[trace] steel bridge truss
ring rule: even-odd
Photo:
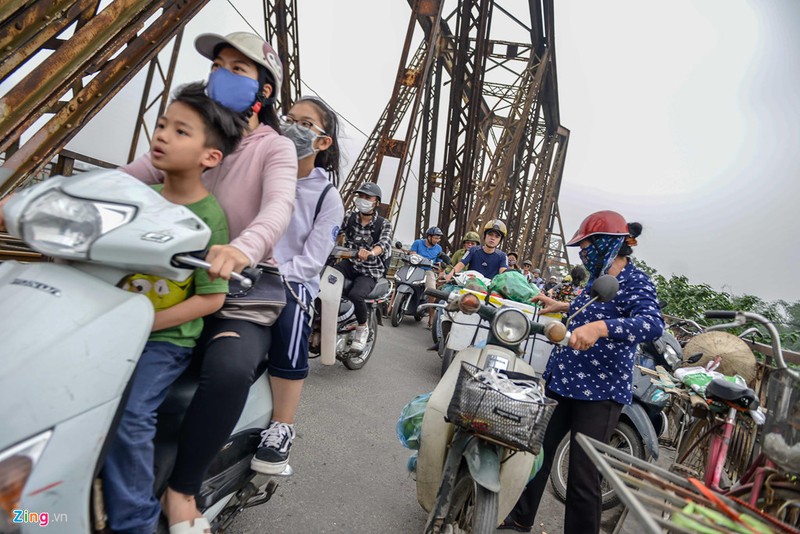
[[[408,0],[412,10],[393,92],[370,137],[342,187],[343,198],[349,202],[361,181],[378,181],[385,158],[397,159],[387,211],[396,228],[415,158],[417,170],[415,234],[420,235],[434,223],[445,230],[446,244],[455,249],[465,232],[478,229],[490,219],[502,218],[510,229],[505,250],[514,250],[523,257],[531,257],[539,268],[568,264],[557,201],[570,132],[559,124],[552,0],[529,1],[525,13],[520,13],[519,2],[500,0],[461,0],[445,17],[445,0]],[[425,34],[415,52],[411,54],[416,24]],[[446,114],[440,112],[446,100]]]

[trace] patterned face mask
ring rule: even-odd
[[[589,281],[593,280],[607,272],[617,255],[624,241],[625,236],[601,235],[593,236],[591,244],[587,247],[580,250],[579,256],[589,274]]]

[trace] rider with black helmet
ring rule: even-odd
[[[506,225],[500,219],[493,219],[484,225],[484,245],[472,247],[445,278],[449,282],[453,276],[459,273],[467,266],[472,270],[477,271],[488,279],[508,269],[507,255],[497,247],[507,235]]]
[[[382,194],[380,187],[373,182],[364,182],[356,192],[357,196],[354,200],[356,209],[345,217],[338,235],[344,236],[344,246],[360,251],[356,258],[339,261],[333,266],[353,282],[347,296],[354,303],[354,310],[358,324],[351,346],[352,350],[363,350],[368,334],[367,318],[368,310],[364,299],[372,291],[378,279],[385,275],[391,252],[392,227],[389,221],[377,214],[377,207],[381,200]]]

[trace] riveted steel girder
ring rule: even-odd
[[[277,50],[282,62],[283,72],[283,81],[280,90],[280,101],[282,112],[286,113],[301,94],[300,62],[299,51],[299,33],[296,0],[264,0],[265,23],[266,37],[268,41],[277,43]]]
[[[208,0],[114,0],[101,11],[92,14],[85,11],[80,14],[87,21],[76,28],[74,34],[58,44],[54,51],[0,99],[0,153],[19,141],[21,136],[45,113],[54,112],[53,116],[5,161],[2,168],[9,175],[0,187],[0,195],[4,195],[24,181],[27,176],[43,168],[54,154],[76,134],[84,123],[92,117],[206,4]]]
[[[459,0],[450,14],[439,19],[421,12],[419,0],[407,0],[425,36],[410,61],[412,31],[409,27],[392,96],[341,189],[347,203],[360,182],[377,180],[383,160],[388,156],[400,159],[388,209],[396,228],[415,150],[419,161],[415,231],[417,235],[434,223],[445,230],[444,246],[457,244],[466,231],[477,229],[485,220],[498,217],[505,220],[510,232],[504,248],[532,256],[538,266],[567,262],[557,202],[569,131],[560,127],[553,27],[553,0],[530,1],[526,4],[508,0]],[[529,39],[520,41],[498,35],[493,20],[502,17],[518,26]],[[403,123],[408,123],[404,138],[396,137]]]

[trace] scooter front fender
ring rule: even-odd
[[[653,459],[657,460],[659,456],[658,438],[655,430],[646,412],[641,405],[635,403],[623,406],[621,416],[627,417],[635,427],[645,446],[646,451]]]
[[[324,270],[320,280],[320,289],[319,296],[321,304],[320,331],[320,362],[324,365],[334,365],[336,361],[336,344],[338,313],[344,282],[344,274],[328,265]]]
[[[415,289],[411,286],[404,283],[400,283],[397,288],[397,293],[400,294],[413,294]]]
[[[500,471],[500,460],[498,446],[489,443],[477,438],[475,438],[467,441],[462,454],[466,461],[470,474],[476,483],[490,491],[497,493],[501,490]]]

